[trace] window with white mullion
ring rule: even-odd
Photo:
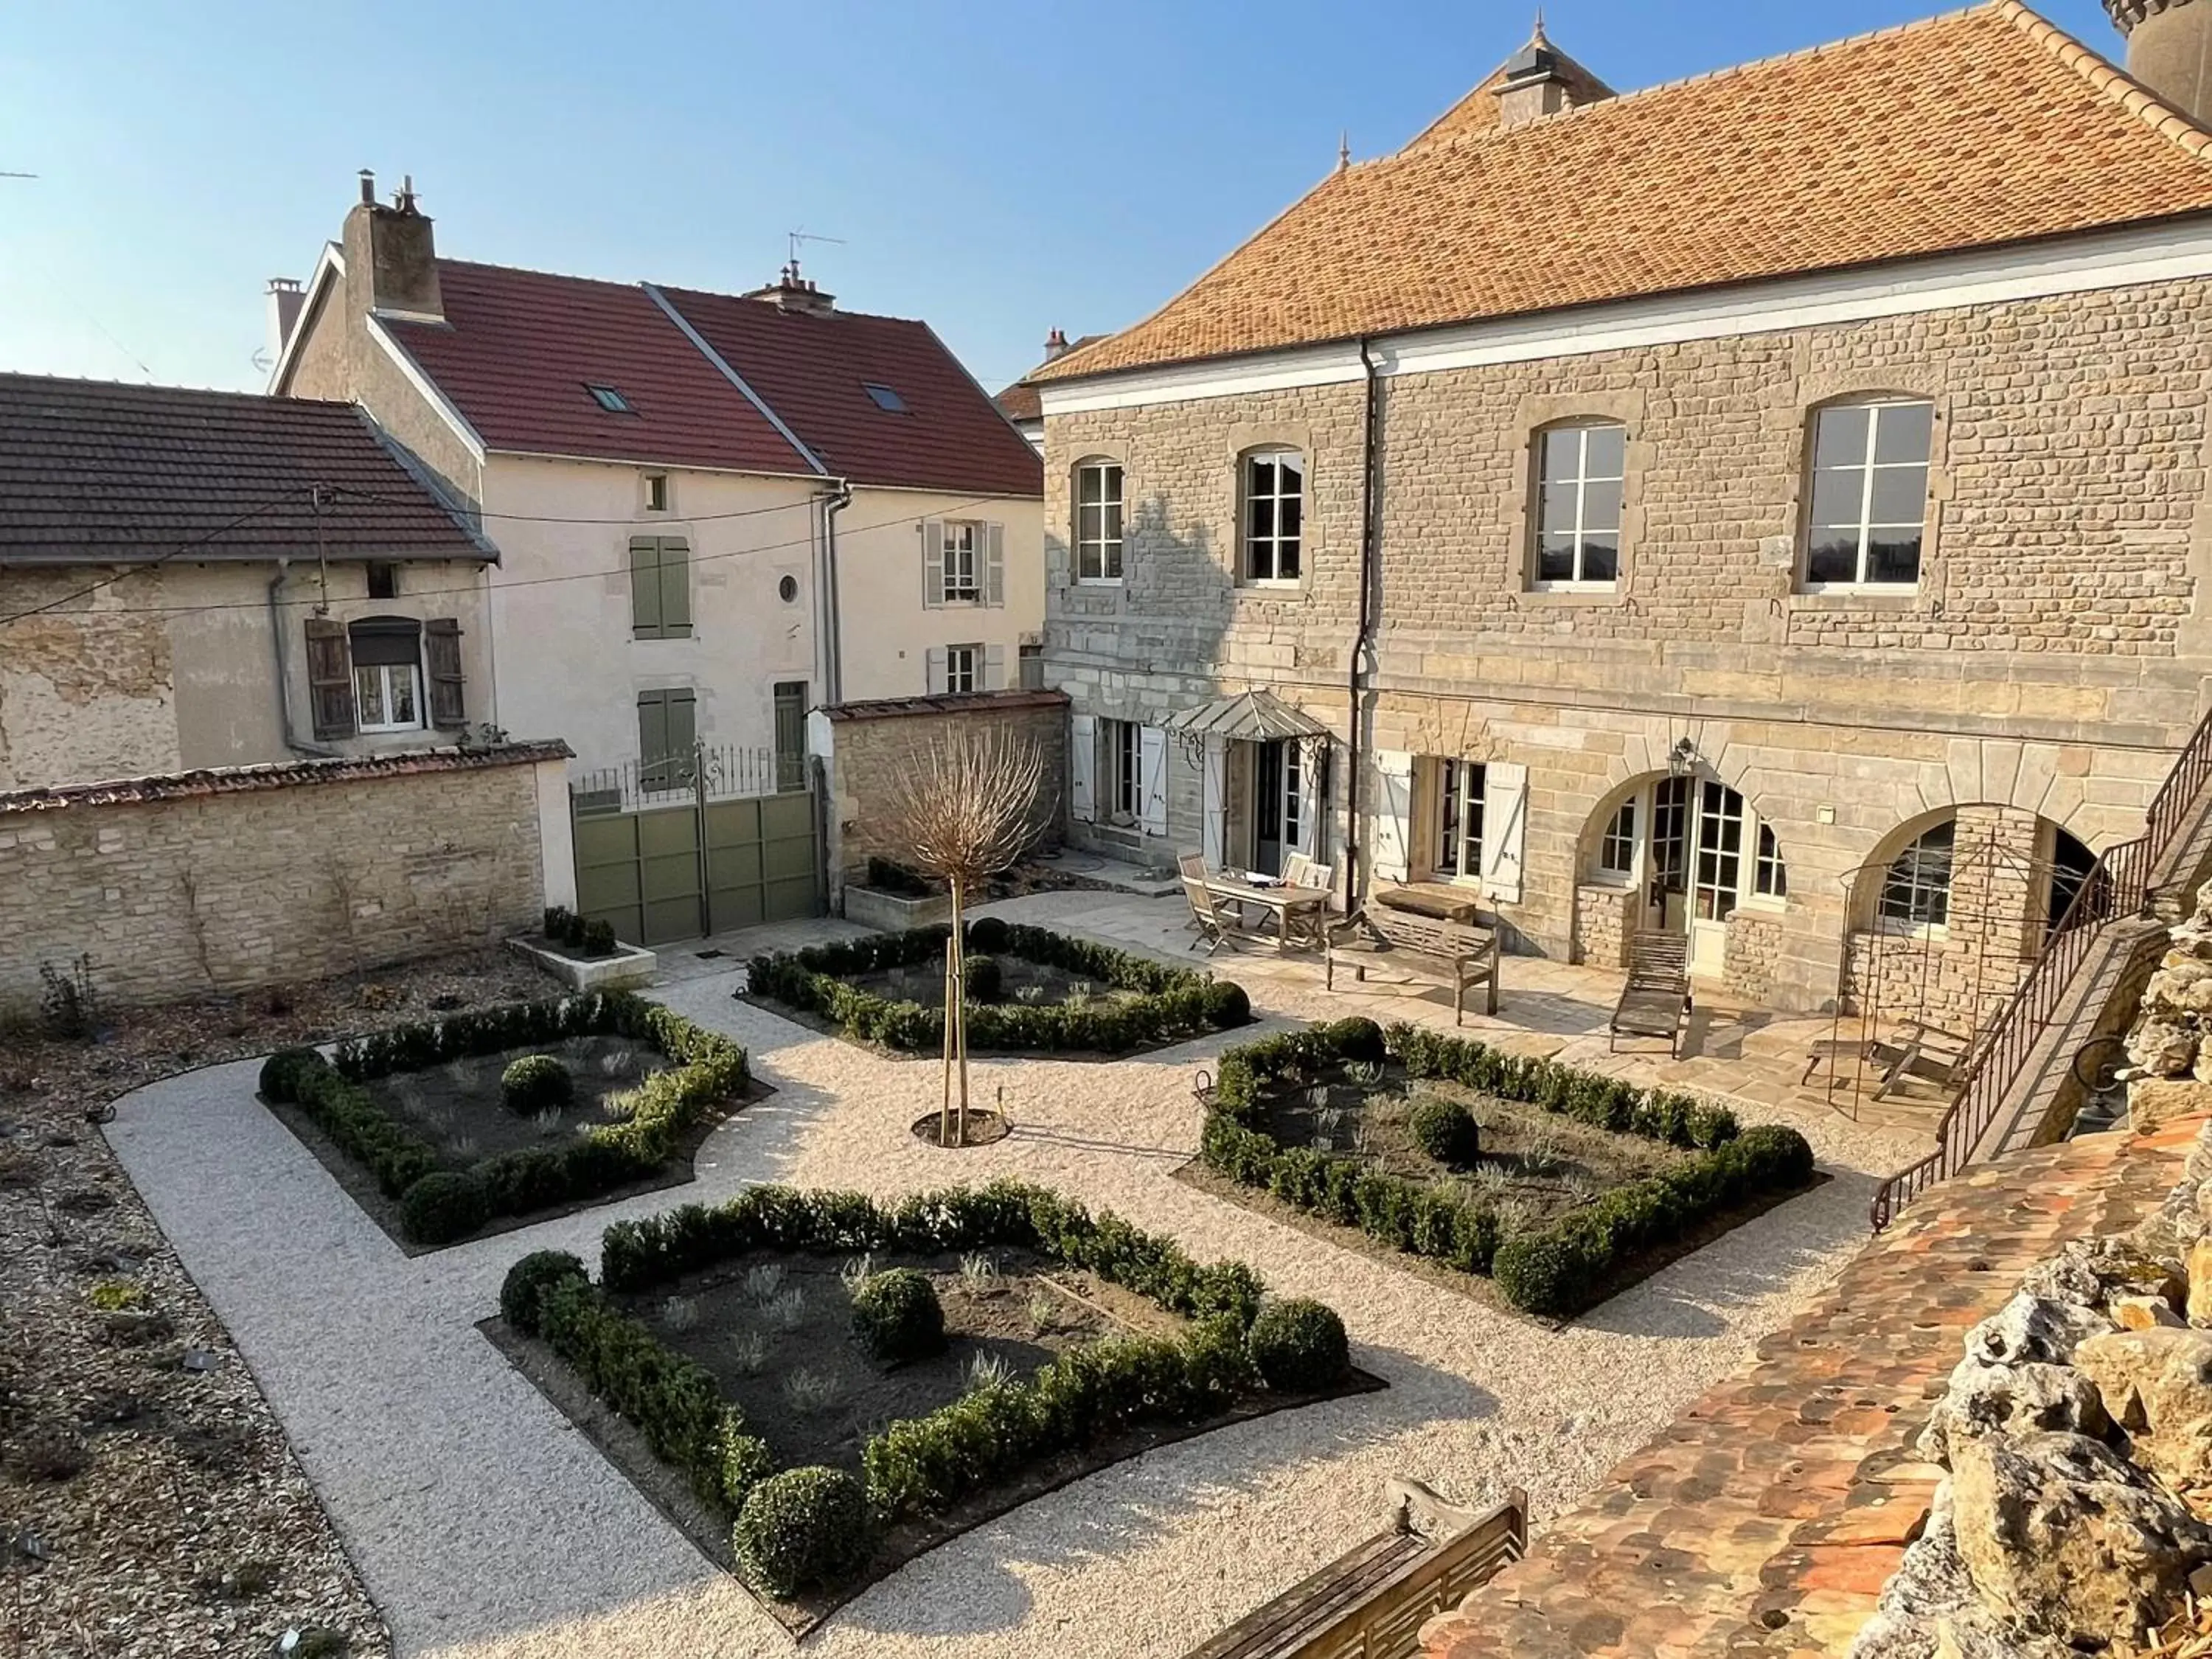
[[[1303,538],[1303,458],[1296,451],[1264,451],[1247,457],[1244,465],[1244,576],[1249,581],[1294,581],[1300,575]]]
[[[962,644],[946,647],[946,691],[954,694],[973,693],[982,690],[981,673],[982,647],[975,644]]]
[[[980,551],[981,541],[981,526],[974,520],[945,520],[944,526],[943,555],[943,595],[946,603],[979,603],[981,596]]]
[[[1540,435],[1535,579],[1538,586],[1607,586],[1618,580],[1626,458],[1626,428],[1614,422],[1550,428]]]
[[[1638,838],[1639,795],[1632,795],[1622,802],[1609,821],[1601,838],[1597,866],[1600,874],[1624,878],[1633,878],[1639,842]]]
[[[1884,400],[1832,405],[1816,411],[1805,578],[1809,586],[1910,586],[1917,581],[1925,524],[1933,406],[1926,400]]]
[[[1442,878],[1475,878],[1481,874],[1481,847],[1484,824],[1486,769],[1483,764],[1449,759],[1434,762],[1435,805],[1434,809],[1431,873]]]
[[[412,664],[374,664],[355,666],[358,729],[363,732],[417,730],[424,725],[420,710],[418,671]]]
[[[1113,582],[1121,580],[1123,568],[1123,473],[1121,465],[1095,461],[1079,465],[1076,474],[1075,574],[1079,581]]]

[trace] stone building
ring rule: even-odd
[[[422,473],[352,407],[198,391],[0,374],[0,792],[308,758],[360,758],[455,744],[470,728],[495,723],[483,574],[495,555]]]
[[[1641,930],[1685,933],[1694,973],[1750,1000],[1806,1010],[1866,992],[1966,1024],[2013,984],[2100,851],[2142,831],[2145,808],[2205,708],[2212,384],[2212,141],[2197,123],[2018,3],[1994,4],[1618,97],[1541,34],[1401,150],[1337,171],[1144,322],[1035,370],[1045,424],[1048,682],[1073,698],[1070,792],[1076,840],[1161,860],[1180,848],[1264,870],[1304,849],[1352,896],[1381,882],[1442,881],[1476,890],[1515,950],[1614,964]],[[2171,4],[2160,26],[2212,34],[2212,5]]]

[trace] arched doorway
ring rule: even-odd
[[[1713,981],[1729,977],[1731,951],[1743,949],[1747,920],[1779,916],[1787,908],[1788,880],[1778,839],[1739,792],[1711,774],[1688,771],[1648,775],[1620,787],[1600,805],[1584,856],[1582,882],[1595,904],[1605,904],[1617,915],[1621,956],[1633,935],[1657,930],[1685,936],[1692,975]]]

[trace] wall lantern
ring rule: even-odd
[[[1692,740],[1686,736],[1679,739],[1668,753],[1668,766],[1670,776],[1679,779],[1688,778],[1693,775],[1697,763],[1697,751]]]

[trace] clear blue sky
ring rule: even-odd
[[[1054,0],[725,0],[720,3],[343,3],[73,0],[0,6],[0,167],[40,176],[0,182],[0,369],[258,389],[264,278],[306,275],[371,167],[386,191],[410,172],[447,255],[596,276],[738,290],[771,277],[794,226],[844,239],[806,250],[806,270],[854,308],[926,318],[992,388],[1031,365],[1048,329],[1110,330],[1152,310],[1310,185],[1332,165],[1340,128],[1361,158],[1400,145],[1525,39],[1534,8],[1524,0],[1269,0],[1269,4],[1135,0],[1077,6]],[[1552,37],[1624,91],[1943,9],[1930,0],[1549,0]],[[2039,0],[2044,13],[2109,57],[2122,50],[2096,0]]]

